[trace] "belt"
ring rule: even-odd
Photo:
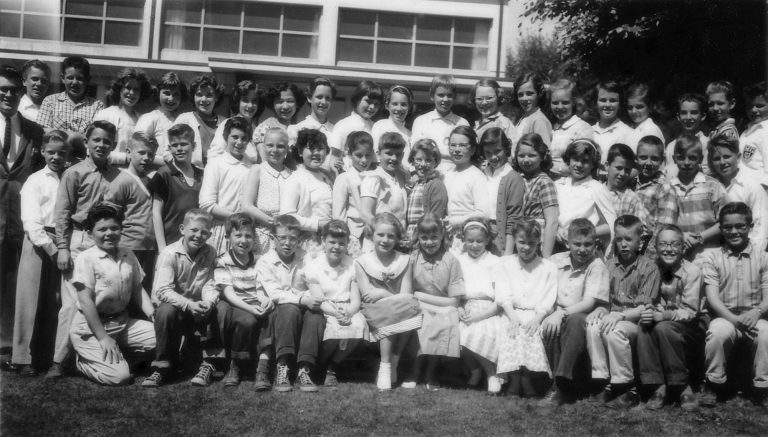
[[[53,234],[55,234],[55,228],[53,227],[44,226],[43,229],[44,231]]]

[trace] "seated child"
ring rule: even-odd
[[[189,341],[195,338],[195,331],[206,333],[208,324],[216,318],[215,307],[219,299],[218,293],[213,289],[204,289],[205,284],[212,278],[216,262],[216,250],[206,243],[210,235],[213,219],[210,214],[198,209],[193,209],[186,213],[180,229],[182,238],[178,241],[169,245],[158,255],[152,293],[152,300],[156,308],[154,321],[157,344],[156,356],[152,364],[152,374],[142,382],[142,387],[158,387],[167,379],[172,366],[178,365],[180,344],[182,334]],[[220,355],[215,343],[217,338],[204,341],[202,354],[203,360],[196,375],[190,381],[192,385],[207,387],[210,383],[212,374],[216,369],[211,359]]]
[[[310,374],[312,368],[316,363],[325,327],[325,319],[321,309],[323,299],[297,287],[304,287],[300,280],[303,273],[305,252],[299,248],[301,228],[298,220],[291,215],[281,215],[275,218],[272,231],[275,246],[257,261],[257,275],[260,285],[275,304],[276,308],[270,315],[269,323],[271,339],[263,339],[257,371],[256,390],[270,390],[266,377],[270,358],[274,356],[277,361],[277,374],[275,380],[275,389],[280,392],[292,391],[292,387],[288,376],[290,362],[295,360],[298,366],[297,382],[301,392],[317,392],[318,388],[312,380]],[[274,347],[267,348],[268,343]]]
[[[530,397],[536,395],[533,383],[534,378],[552,375],[542,339],[541,322],[552,312],[557,296],[558,268],[552,261],[540,257],[541,225],[530,218],[517,223],[514,227],[513,232],[517,254],[501,257],[501,266],[504,273],[499,301],[506,317],[509,321],[508,327],[503,333],[499,348],[499,356],[497,366],[497,373],[510,372],[509,393]]]
[[[462,305],[459,309],[461,356],[470,371],[469,386],[474,387],[480,383],[483,373],[487,376],[488,393],[496,395],[500,393],[502,381],[497,375],[496,367],[499,351],[497,338],[505,326],[504,321],[499,314],[499,307],[496,301],[496,284],[501,285],[502,278],[499,257],[488,250],[492,241],[489,226],[481,221],[469,221],[462,229],[464,251],[457,256],[465,278],[472,278],[465,282],[466,292],[462,299]]]
[[[596,256],[596,233],[594,225],[587,219],[574,219],[568,229],[568,239],[569,251],[553,255],[551,259],[558,267],[558,289],[555,311],[542,321],[542,332],[555,381],[553,387],[541,402],[541,406],[556,406],[575,400],[579,383],[584,384],[589,377],[583,374],[588,372],[586,340],[586,317],[598,303],[609,302],[609,288],[608,271],[604,262]]]
[[[638,404],[639,399],[635,384],[632,350],[636,339],[640,317],[646,306],[655,303],[658,294],[660,281],[659,270],[655,263],[639,254],[643,229],[639,218],[629,215],[622,215],[615,221],[614,257],[608,262],[608,270],[610,278],[610,295],[608,305],[600,306],[591,312],[587,319],[586,340],[592,367],[592,379],[603,381],[610,379],[610,383],[599,396],[599,400],[613,408],[625,409]]]
[[[752,210],[742,202],[726,204],[720,211],[719,222],[725,245],[705,252],[702,262],[702,267],[708,308],[713,319],[710,323],[706,334],[705,351],[705,387],[698,400],[705,406],[714,406],[717,394],[728,380],[726,369],[728,360],[737,358],[731,356],[732,347],[739,341],[749,342],[753,352],[753,392],[756,401],[765,407],[768,403],[768,321],[765,317],[768,312],[768,253],[752,244],[748,237],[752,223]]]
[[[698,402],[691,388],[692,381],[691,372],[692,364],[698,361],[700,348],[704,338],[704,326],[698,315],[702,282],[701,270],[693,264],[683,259],[683,233],[676,225],[664,225],[655,240],[657,258],[656,262],[660,269],[661,281],[658,305],[648,306],[642,311],[637,336],[637,355],[640,381],[644,386],[655,390],[645,407],[650,410],[657,410],[663,407],[666,399],[679,400],[682,409],[689,412],[698,410]]]
[[[654,260],[656,256],[656,248],[654,242],[661,228],[667,225],[673,225],[677,223],[679,212],[676,193],[665,177],[662,168],[664,161],[664,145],[658,137],[652,136],[647,136],[640,139],[637,151],[638,183],[636,193],[641,201],[646,213],[646,227],[643,239],[643,246],[646,256]]]
[[[360,256],[355,263],[356,277],[359,287],[363,304],[361,310],[371,330],[371,337],[379,342],[381,360],[377,378],[377,388],[382,391],[392,389],[392,383],[397,381],[397,366],[400,356],[410,337],[410,333],[421,326],[422,316],[418,301],[413,297],[412,280],[412,269],[409,256],[394,250],[404,237],[402,225],[393,214],[385,212],[375,215],[369,228],[375,249]]]
[[[368,335],[368,326],[360,310],[361,301],[352,258],[345,253],[350,237],[350,230],[342,220],[332,220],[323,227],[323,236],[324,256],[318,256],[313,262],[306,265],[304,275],[310,294],[322,301],[320,308],[325,318],[325,327],[322,346],[322,361],[328,365],[324,383],[325,388],[335,388],[338,383],[336,375],[337,366],[345,360]]]
[[[440,389],[436,372],[443,357],[460,358],[459,315],[457,308],[461,297],[465,294],[463,277],[459,263],[453,255],[448,251],[446,233],[442,220],[431,213],[425,213],[417,224],[413,238],[411,260],[414,296],[418,299],[423,315],[422,324],[417,332],[419,341],[419,351],[414,366],[413,380],[403,383],[403,388],[414,388],[420,381],[423,368],[428,392]]]
[[[146,355],[154,349],[156,344],[152,322],[128,317],[128,304],[136,305],[149,320],[153,319],[154,309],[147,294],[142,287],[143,271],[133,253],[120,247],[122,217],[118,210],[105,204],[98,204],[90,209],[86,221],[86,229],[93,240],[94,246],[80,253],[75,263],[72,284],[77,291],[79,311],[73,317],[70,334],[74,349],[77,354],[77,369],[88,378],[105,385],[122,385],[131,382],[131,373],[125,355]]]
[[[254,224],[252,219],[244,213],[235,213],[227,220],[226,231],[230,249],[218,258],[214,272],[213,281],[209,281],[206,287],[214,287],[221,297],[217,307],[218,326],[226,355],[230,361],[229,370],[223,380],[224,386],[237,386],[240,382],[240,371],[248,361],[252,360],[252,352],[256,350],[259,333],[267,322],[267,315],[274,307],[272,300],[267,296],[263,288],[258,287],[257,281],[256,260],[253,251],[255,240]]]

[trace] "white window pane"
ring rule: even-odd
[[[46,13],[61,14],[62,12],[63,5],[61,1],[57,1],[49,0],[51,1],[39,0],[26,0],[23,7],[25,12],[39,12]],[[21,3],[21,0],[11,0],[10,3]],[[5,6],[0,6],[4,9],[5,9]],[[101,0],[97,3],[101,4]],[[100,9],[96,8],[100,11]]]
[[[21,10],[22,2],[22,0],[0,0],[0,9],[12,10],[19,11]],[[0,28],[0,32],[4,31],[2,30],[4,29]]]

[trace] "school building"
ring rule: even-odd
[[[0,0],[0,57],[4,63],[20,66],[26,59],[37,58],[49,62],[54,69],[54,82],[58,81],[58,62],[68,55],[83,55],[93,64],[94,93],[100,97],[117,71],[127,66],[141,67],[154,79],[165,71],[176,71],[187,81],[200,72],[214,73],[230,90],[233,84],[245,78],[254,78],[261,84],[283,79],[304,85],[314,76],[327,76],[336,81],[340,92],[331,119],[337,119],[349,112],[349,95],[355,83],[362,79],[371,79],[386,85],[398,83],[413,88],[418,103],[428,102],[427,89],[434,73],[449,72],[456,77],[461,90],[457,103],[477,79],[487,77],[503,79],[508,50],[518,36],[523,0],[187,0]]]

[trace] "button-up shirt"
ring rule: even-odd
[[[20,192],[21,204],[21,218],[25,232],[32,244],[45,250],[47,254],[52,256],[58,251],[52,235],[44,228],[53,228],[55,223],[54,216],[54,211],[60,179],[58,174],[46,166],[30,176],[24,184]]]
[[[427,113],[417,117],[414,121],[412,128],[412,143],[424,138],[432,139],[437,145],[442,157],[439,169],[444,172],[454,167],[452,160],[450,156],[448,144],[451,131],[458,126],[469,126],[469,123],[463,118],[451,112],[444,117],[435,109]]]
[[[737,315],[758,307],[762,301],[763,295],[768,289],[768,254],[750,243],[742,252],[735,252],[726,246],[710,249],[704,252],[701,263],[705,285],[718,286],[720,299],[726,308]]]
[[[193,255],[190,255],[185,246],[183,237],[182,239],[165,247],[160,254],[157,261],[152,293],[152,300],[156,306],[162,303],[168,303],[185,311],[191,302],[202,301],[210,302],[215,304],[220,298],[214,288],[210,293],[203,288],[213,276],[216,263],[216,250],[211,246],[206,244]]]
[[[602,303],[609,301],[609,275],[605,264],[601,259],[596,258],[586,265],[578,268],[574,268],[569,251],[552,255],[551,259],[558,267],[558,283],[557,308],[565,308],[581,302],[586,297],[591,297]]]
[[[47,96],[42,102],[37,122],[42,127],[84,133],[89,124],[93,121],[95,114],[103,108],[103,103],[93,98],[86,96],[78,103],[73,102],[65,91],[60,93]]]
[[[694,264],[686,260],[682,260],[681,264],[673,271],[661,271],[661,284],[659,292],[659,300],[656,308],[660,311],[676,313],[680,315],[685,319],[690,319],[697,315],[700,309],[701,295],[701,288],[703,284],[703,279],[701,270]]]
[[[307,282],[303,277],[303,266],[304,252],[299,248],[295,253],[293,259],[290,263],[285,263],[273,248],[258,260],[256,267],[257,275],[260,286],[273,301],[278,304],[298,304],[301,297],[308,294],[308,290],[298,288]]]
[[[80,254],[76,259],[73,272],[72,282],[77,289],[83,287],[90,290],[98,313],[102,315],[111,315],[124,311],[135,292],[140,292],[144,274],[133,252],[119,248],[115,257],[94,245]]]
[[[613,258],[609,263],[610,291],[610,311],[621,311],[652,303],[657,299],[660,282],[660,276],[658,267],[654,262],[643,256],[639,256],[634,262],[626,266],[621,263],[618,257]]]

